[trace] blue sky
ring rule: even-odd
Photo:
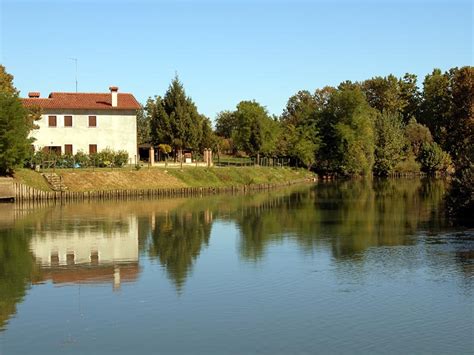
[[[344,80],[361,80],[378,75],[413,73],[418,74],[420,86],[425,75],[435,67],[445,70],[451,67],[473,64],[473,9],[471,1],[450,0],[354,1],[258,1],[123,1],[119,0],[84,1],[1,0],[1,32],[0,61],[15,78],[15,84],[24,96],[30,91],[40,91],[42,96],[54,91],[74,91],[74,62],[67,58],[78,57],[79,92],[105,92],[110,85],[118,85],[122,92],[132,92],[141,103],[149,96],[163,95],[176,71],[201,112],[212,118],[221,110],[233,109],[240,100],[254,99],[266,106],[271,113],[280,114],[290,96],[302,89],[312,90],[328,85],[335,85]]]

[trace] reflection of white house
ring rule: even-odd
[[[81,151],[87,154],[97,152],[107,148],[114,150],[127,150],[130,159],[135,159],[137,152],[137,138],[136,115],[139,104],[132,94],[124,93],[118,94],[118,87],[110,87],[110,93],[67,93],[53,92],[46,98],[40,98],[40,92],[30,92],[28,98],[22,99],[23,105],[28,108],[39,107],[42,111],[41,119],[35,123],[40,127],[32,131],[31,136],[36,139],[34,145],[35,149],[46,149],[63,154],[74,154]]]
[[[104,282],[113,281],[114,285],[118,287],[121,281],[128,281],[136,279],[139,270],[138,263],[138,225],[136,217],[130,215],[120,226],[106,232],[102,231],[94,224],[83,226],[77,226],[70,231],[66,230],[51,230],[40,232],[31,239],[30,248],[34,255],[38,264],[42,266],[45,276],[56,283],[65,283]]]

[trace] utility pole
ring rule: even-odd
[[[78,92],[78,88],[77,71],[77,67],[78,59],[76,58],[69,58],[69,59],[74,61],[75,63],[75,85],[76,93]]]

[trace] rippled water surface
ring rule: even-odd
[[[0,354],[109,353],[117,354],[150,353],[265,353],[269,354],[312,353],[474,353],[473,328],[474,244],[473,231],[447,227],[441,207],[446,185],[442,181],[390,180],[372,182],[356,181],[310,185],[247,195],[226,195],[187,199],[73,204],[62,206],[0,205]]]

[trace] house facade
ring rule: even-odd
[[[35,150],[44,149],[53,151],[59,154],[75,154],[80,151],[89,154],[96,153],[107,148],[117,151],[122,150],[127,151],[130,159],[137,159],[137,132],[136,113],[140,106],[132,94],[126,93],[118,93],[118,87],[110,87],[110,93],[71,93],[53,92],[46,98],[41,98],[39,92],[30,92],[27,98],[22,99],[23,105],[28,108],[41,107],[41,119],[35,122],[38,128],[31,131],[30,136],[36,139],[33,144]]]

